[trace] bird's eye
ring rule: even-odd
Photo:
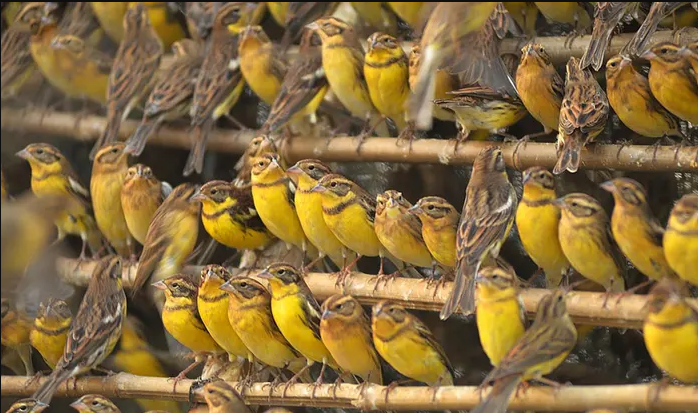
[[[397,198],[397,199],[399,202],[403,201],[403,199],[402,195],[399,195]]]
[[[26,411],[27,411],[27,406],[25,405],[21,406],[20,406],[18,410],[23,412]]]
[[[117,148],[113,148],[111,151],[111,153],[115,154],[119,152],[119,149]]]
[[[587,104],[584,102],[583,101],[580,105],[581,108],[583,109],[587,107]]]
[[[337,183],[335,182],[333,182],[329,185],[333,188],[335,188],[337,185]]]
[[[499,278],[499,276],[495,274],[492,276],[493,281],[494,280],[495,280]]]
[[[261,161],[257,164],[261,167],[265,166],[264,165],[264,161]]]
[[[314,165],[310,165],[308,168],[310,171],[315,170],[315,166]]]
[[[666,48],[662,48],[661,51],[662,54],[664,54],[668,53],[669,50]]]
[[[172,287],[176,289],[180,288],[179,287],[179,283],[176,283],[176,282],[172,284]]]
[[[574,207],[578,207],[580,205],[576,202],[573,202],[570,204]]]
[[[37,155],[42,155],[44,152],[44,150],[42,149],[37,149],[36,152]]]
[[[92,406],[98,406],[99,404],[100,403],[96,400],[94,400],[91,402]]]
[[[240,285],[242,288],[245,288],[249,285],[245,282],[241,282]]]
[[[428,210],[433,211],[435,209],[434,205],[429,205],[427,208]]]
[[[610,67],[616,67],[617,63],[616,62],[612,62],[611,64],[610,62]]]
[[[282,269],[278,271],[279,276],[280,275],[283,275],[287,272],[283,269]]]
[[[218,191],[217,189],[213,189],[210,191],[211,195],[215,195],[219,192]]]
[[[563,298],[563,297],[564,296],[560,295],[557,300],[558,302],[562,302]]]
[[[545,50],[543,46],[540,46],[538,50],[541,52],[545,52]]]

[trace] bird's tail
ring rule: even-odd
[[[558,175],[562,173],[566,170],[572,173],[576,173],[579,167],[582,147],[582,141],[574,132],[573,134],[566,136],[562,144],[561,152],[559,155],[558,160],[553,170],[554,175]]]
[[[662,17],[660,13],[664,10],[660,7],[651,7],[651,8],[642,24],[638,29],[636,33],[628,44],[624,47],[623,52],[636,56],[642,53],[646,47],[652,33],[654,33]]]
[[[110,106],[108,110],[107,119],[107,124],[103,133],[98,139],[90,153],[89,159],[93,160],[100,148],[117,140],[122,119],[122,115],[120,111]]]
[[[452,291],[440,313],[440,319],[445,320],[448,318],[460,307],[465,314],[470,314],[474,312],[475,308],[474,298],[475,274],[477,271],[477,267],[466,263],[459,262],[456,268],[456,275]]]
[[[63,368],[56,368],[50,375],[48,378],[31,397],[31,398],[44,403],[49,404],[58,387],[72,375],[70,371]]]
[[[580,69],[584,69],[591,65],[595,71],[599,70],[603,64],[603,59],[613,30],[609,30],[604,27],[607,23],[597,19],[594,24],[593,33],[589,44],[585,53],[580,61]]]
[[[508,377],[505,377],[495,382],[490,392],[484,401],[474,409],[469,412],[471,413],[503,413],[507,410],[509,399],[521,380],[521,375],[513,375]]]
[[[138,127],[134,134],[130,137],[126,143],[125,152],[137,156],[141,154],[145,147],[147,140],[159,125],[158,120],[148,120],[144,119]]]
[[[188,176],[195,172],[198,174],[202,173],[205,152],[208,137],[212,129],[214,122],[211,118],[199,125],[196,125],[194,129],[192,146],[183,173],[184,176]]]

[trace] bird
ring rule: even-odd
[[[89,192],[82,184],[66,158],[56,147],[43,143],[32,143],[15,155],[28,161],[32,171],[31,185],[32,191],[39,199],[49,196],[57,196],[66,198],[67,208],[56,217],[56,225],[58,229],[58,240],[63,239],[66,234],[79,235],[83,242],[80,257],[84,259],[87,246],[94,256],[101,247],[102,243],[102,236],[91,213],[91,204],[89,200]]]
[[[432,255],[438,263],[451,269],[455,268],[456,264],[456,241],[458,224],[460,219],[460,214],[449,202],[442,198],[434,196],[429,196],[420,199],[416,204],[411,207],[408,211],[418,217],[422,224],[421,233],[427,247]]]
[[[34,320],[33,327],[29,336],[30,343],[41,355],[43,359],[50,368],[54,369],[63,354],[63,350],[67,340],[68,331],[73,319],[71,310],[63,300],[52,298],[40,303],[37,316]]]
[[[383,384],[382,371],[380,360],[372,340],[371,321],[369,317],[364,311],[360,303],[353,297],[349,295],[335,294],[324,301],[321,307],[321,317],[319,326],[320,336],[323,342],[341,369],[361,378],[366,383]]]
[[[125,145],[122,141],[113,144],[109,144],[99,149],[94,158],[90,186],[96,222],[98,227],[106,239],[119,255],[127,258],[133,251],[133,239],[129,231],[121,202],[121,194],[128,167],[128,154],[124,152]]]
[[[526,327],[526,318],[518,287],[518,280],[516,275],[496,267],[484,267],[477,272],[475,292],[477,304],[476,309],[476,322],[481,344],[493,367],[497,367],[500,362],[519,341],[524,334]]]
[[[451,316],[460,307],[465,313],[474,311],[474,278],[481,264],[489,258],[496,258],[513,225],[517,203],[516,193],[506,174],[506,168],[501,150],[493,146],[481,151],[474,160],[473,171],[466,192],[466,197],[457,233],[456,266],[454,287],[439,315],[442,320]]]
[[[287,7],[284,25],[285,29],[281,42],[281,46],[282,50],[286,50],[291,43],[302,33],[302,29],[308,24],[320,18],[332,14],[337,8],[340,2],[289,2]]]
[[[537,121],[543,125],[544,130],[541,134],[547,134],[558,130],[559,124],[560,111],[564,94],[564,82],[552,63],[549,55],[543,45],[536,43],[528,43],[521,50],[521,57],[519,65],[516,71],[516,84],[519,96],[528,111]]]
[[[188,31],[194,40],[200,43],[207,41],[212,30],[216,13],[223,4],[219,2],[186,2],[185,5],[184,14],[186,18],[187,27]]]
[[[219,380],[208,383],[204,386],[203,392],[204,398],[208,406],[209,413],[250,413],[253,411],[246,406],[240,394],[230,385],[224,381]]]
[[[63,354],[49,377],[37,390],[31,397],[44,403],[49,404],[58,386],[68,379],[86,372],[100,364],[112,352],[121,334],[122,323],[126,317],[126,298],[122,284],[122,258],[115,256],[106,256],[97,263],[93,272],[86,292],[71,325]]]
[[[560,209],[553,202],[557,198],[554,177],[550,172],[541,167],[531,167],[523,172],[523,193],[517,208],[515,222],[524,249],[536,265],[544,271],[547,288],[557,288],[562,281],[563,275],[567,273],[570,265],[560,245],[559,236]]]
[[[120,196],[120,200],[124,216],[129,232],[134,239],[143,245],[145,244],[148,229],[157,210],[167,196],[172,191],[172,187],[166,182],[161,182],[154,175],[151,168],[142,164],[137,164],[128,168],[121,190]]]
[[[619,251],[612,238],[609,220],[604,210],[597,200],[588,195],[580,193],[571,193],[552,202],[561,209],[561,217],[559,225],[559,239],[562,250],[573,268],[586,278],[604,287],[607,292],[619,292],[625,290],[625,266]]]
[[[110,74],[107,92],[107,123],[103,133],[95,144],[90,154],[90,159],[94,158],[98,150],[103,146],[116,141],[122,120],[127,118],[133,108],[141,102],[153,87],[163,53],[163,44],[151,24],[143,3],[138,3],[133,7],[128,9],[123,17],[124,36],[119,45]]]
[[[121,413],[121,410],[112,402],[107,398],[98,394],[86,394],[81,397],[70,404],[71,407],[81,413]]]
[[[611,107],[623,123],[634,132],[646,137],[660,138],[666,136],[683,136],[678,119],[663,107],[653,96],[650,87],[649,81],[633,67],[631,58],[623,55],[619,55],[610,59],[606,65],[606,91]]]
[[[286,23],[286,17],[288,12],[289,2],[267,2],[267,7],[271,16],[277,25],[285,29]]]
[[[592,141],[603,131],[609,116],[609,104],[605,93],[593,76],[588,70],[581,69],[577,58],[571,57],[566,66],[566,73],[565,92],[559,117],[559,133],[557,138],[559,151],[558,160],[553,170],[554,175],[559,175],[566,170],[572,173],[576,172],[579,167],[582,147]]]
[[[272,105],[281,89],[281,85],[288,69],[288,64],[283,56],[275,47],[264,31],[261,26],[248,26],[241,32],[238,47],[240,70],[247,84],[258,97],[268,105]]]
[[[597,2],[595,6],[594,15],[594,22],[593,29],[590,41],[579,63],[579,68],[583,70],[590,66],[596,71],[602,67],[605,53],[610,42],[611,34],[626,13],[636,6],[636,3],[630,2]]]
[[[32,398],[26,398],[15,401],[5,413],[40,413],[50,406],[49,405],[40,401],[36,400]]]
[[[394,36],[398,35],[398,22],[396,14],[389,7],[386,3],[380,2],[350,2],[351,6],[363,21],[365,25],[376,31],[381,31]]]
[[[698,124],[698,111],[694,110],[698,103],[698,80],[690,73],[691,67],[688,61],[683,59],[678,46],[669,42],[660,42],[643,53],[640,57],[650,61],[649,84],[653,95],[659,103],[676,116],[693,124]]]
[[[25,24],[20,21],[15,21],[3,31],[0,44],[2,48],[1,61],[1,96],[3,100],[17,96],[23,87],[27,82],[36,72],[37,68],[33,61],[30,48],[27,47],[33,34],[25,28]],[[24,19],[31,21],[40,17],[26,15]]]
[[[638,55],[645,51],[651,37],[654,33],[661,20],[667,16],[674,13],[681,7],[687,4],[686,2],[653,2],[644,20],[641,25],[635,33],[632,39],[628,42],[624,48],[624,52],[630,55]]]
[[[527,36],[534,37],[536,33],[536,22],[539,11],[535,3],[529,2],[502,2],[511,16]]]
[[[377,351],[381,357],[400,373],[414,380],[426,383],[431,386],[446,385],[454,385],[454,370],[443,349],[426,325],[399,305],[383,299],[372,307],[372,330],[373,342]]]
[[[198,236],[200,203],[189,201],[196,190],[195,184],[184,183],[177,186],[163,202],[157,210],[149,226],[142,252],[139,261],[132,289],[133,296],[151,279],[161,280],[176,274],[194,248]]]
[[[643,323],[643,334],[646,348],[655,364],[671,376],[687,384],[698,384],[698,355],[694,350],[698,344],[698,309],[695,304],[681,296],[679,287],[668,280],[662,280],[651,290],[648,305],[649,310]]]
[[[421,31],[426,21],[425,18],[426,11],[424,2],[387,2],[387,4],[398,16],[402,20],[409,25],[412,30],[417,31]]]
[[[434,99],[445,99],[450,97],[449,93],[454,90],[458,89],[458,79],[445,70],[437,70],[434,75],[435,77],[435,84]],[[418,76],[421,65],[421,46],[415,43],[410,52],[408,57],[409,71],[409,82],[410,90],[414,90],[418,80]],[[448,121],[455,121],[455,115],[451,111],[432,104],[433,116],[439,120]]]
[[[275,322],[282,334],[291,345],[307,359],[306,367],[300,370],[287,382],[286,386],[293,382],[315,363],[321,363],[322,367],[315,384],[321,384],[326,366],[336,370],[338,369],[337,363],[321,339],[319,326],[321,315],[320,307],[304,280],[302,274],[292,266],[284,263],[276,263],[267,267],[258,275],[269,282],[269,291],[271,295],[271,311]]]
[[[173,43],[180,40],[186,36],[178,15],[180,8],[172,3],[164,2],[144,2],[143,5],[145,12],[153,27],[154,32],[163,44],[164,48],[169,48]],[[92,9],[107,34],[114,42],[119,43],[124,39],[128,30],[123,26],[122,22],[123,18],[128,11],[136,7],[137,2],[115,2],[107,4],[99,2],[91,2]]]
[[[483,402],[471,411],[475,413],[488,413],[499,412],[504,413],[507,409],[510,396],[521,382],[531,380],[544,381],[542,376],[550,373],[564,361],[577,343],[577,331],[567,310],[564,290],[558,289],[548,294],[540,301],[536,310],[536,317],[532,324],[518,341],[483,381],[483,385],[494,381],[493,388]]]
[[[105,33],[115,42],[120,43],[124,36],[123,18],[129,7],[129,2],[90,2],[91,9]]]
[[[586,5],[580,2],[557,2],[553,3],[545,2],[534,2],[534,3],[544,17],[548,20],[560,23],[573,24],[575,30],[583,29],[591,25],[592,19],[590,15],[590,11]]]
[[[16,374],[34,375],[34,372],[31,356],[30,337],[33,325],[30,316],[21,309],[17,307],[15,302],[5,298],[1,300],[1,314],[2,318],[1,322],[0,341],[3,346],[17,353],[23,365],[24,369]]]
[[[136,130],[126,143],[126,151],[135,156],[139,156],[145,147],[147,140],[160,126],[164,122],[181,118],[189,114],[192,99],[194,94],[195,84],[192,80],[197,78],[203,61],[204,54],[199,45],[191,39],[184,39],[174,43],[173,48],[175,59],[171,64],[162,74],[158,75],[145,105],[141,122]]]
[[[693,42],[686,45],[682,48],[682,52],[684,59],[688,61],[692,69],[697,84],[698,82],[698,40]]]
[[[205,229],[210,236],[218,242],[230,248],[249,250],[261,249],[269,244],[274,238],[260,218],[254,205],[251,191],[249,187],[238,187],[228,182],[215,180],[205,184],[193,195],[192,200],[201,202],[202,208],[201,218]]]
[[[236,172],[235,178],[232,182],[233,186],[251,188],[251,173],[254,159],[266,153],[279,153],[279,149],[277,143],[273,140],[269,134],[261,133],[250,141],[245,151],[240,157],[234,168]],[[279,158],[280,164],[285,170],[287,166],[283,158]]]
[[[663,241],[663,246],[666,259],[671,268],[677,273],[680,278],[698,287],[698,273],[696,270],[698,263],[698,195],[694,194],[686,194],[676,203],[672,209],[664,236]]]

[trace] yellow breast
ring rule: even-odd
[[[361,327],[355,324],[347,323],[342,323],[341,325],[325,326],[325,320],[323,320],[321,326],[321,337],[323,342],[332,355],[341,369],[345,370],[360,377],[365,381],[382,384],[381,369],[378,359],[369,336],[367,336],[365,332],[361,331]]]
[[[669,309],[665,308],[660,315],[650,314],[644,325],[643,331],[646,347],[654,362],[673,377],[685,383],[690,384],[698,382],[698,353],[696,349],[698,345],[698,324],[694,318],[692,322],[685,322],[676,326],[666,326],[667,322],[676,322],[687,316],[687,308],[677,308]],[[663,313],[669,311],[674,313],[670,320],[664,318]]]
[[[425,244],[405,227],[406,223],[401,221],[399,217],[390,217],[391,211],[387,211],[382,215],[377,215],[375,221],[375,232],[382,245],[392,254],[399,259],[408,263],[422,267],[430,267],[433,261],[432,257]]]
[[[632,263],[637,269],[651,279],[658,280],[666,276],[671,276],[672,272],[665,258],[662,246],[655,243],[648,235],[647,223],[636,214],[624,212],[623,209],[616,206],[613,213],[611,223],[613,235],[619,247],[623,253]]]
[[[442,385],[452,385],[452,378],[446,367],[442,362],[437,352],[425,343],[422,338],[416,337],[414,332],[407,332],[395,337],[389,341],[383,341],[374,335],[374,344],[379,354],[392,366],[400,373],[410,378],[432,385],[439,383]]]
[[[205,230],[218,242],[231,248],[252,250],[260,248],[269,243],[271,236],[266,232],[257,231],[244,227],[238,222],[233,219],[226,213],[214,218],[209,218],[205,215],[213,216],[214,212],[212,208],[204,205],[202,210],[203,212],[202,220]]]
[[[347,207],[338,214],[328,214],[323,210],[324,219],[328,226],[339,240],[348,248],[364,256],[378,256],[382,248],[381,244],[375,233],[374,227],[368,220],[365,212],[361,206],[354,204]],[[326,210],[327,205],[323,205]]]
[[[698,287],[698,232],[694,232],[692,235],[687,232],[680,232],[670,226],[665,233],[663,240],[663,244],[665,257],[668,263],[675,272],[683,279]]]
[[[220,294],[214,291],[203,291],[201,289],[197,298],[198,310],[201,318],[209,333],[216,343],[228,353],[239,357],[246,358],[249,352],[240,338],[232,327],[228,319],[228,298],[227,293],[219,290]]]
[[[54,369],[59,359],[62,357],[66,342],[69,325],[64,328],[53,331],[45,332],[39,329],[35,328],[30,332],[30,340],[31,344],[41,355],[44,360],[51,369]]]
[[[520,202],[516,214],[516,223],[521,241],[526,251],[534,262],[545,271],[546,279],[549,288],[557,288],[562,278],[562,274],[570,266],[560,245],[558,231],[560,218],[558,209],[553,204],[543,205],[530,205],[524,202]]]
[[[476,320],[481,344],[490,361],[493,366],[497,366],[501,360],[517,342],[523,334],[525,329],[521,319],[521,308],[515,296],[506,299],[494,300],[489,300],[478,293],[477,300],[477,305]]]
[[[678,117],[694,124],[698,124],[698,111],[694,108],[698,107],[698,94],[695,92],[696,88],[696,84],[691,84],[694,80],[689,78],[686,74],[663,70],[652,67],[649,74],[649,80],[652,92],[655,97],[665,108]]]
[[[302,249],[305,241],[305,236],[294,207],[289,202],[287,198],[287,186],[282,184],[266,187],[256,186],[253,182],[252,193],[255,207],[261,219],[270,232],[285,242],[296,246]]]
[[[101,232],[113,247],[122,255],[128,255],[130,250],[130,246],[132,242],[121,203],[121,190],[123,186],[124,174],[120,172],[112,174],[103,174],[93,175],[90,186],[96,222]]]
[[[387,67],[372,67],[364,64],[364,73],[372,102],[380,113],[391,118],[399,125],[404,124],[404,104],[410,93],[408,82],[408,68],[406,63],[394,64]]]
[[[146,193],[140,192],[134,190],[127,194],[122,193],[121,198],[121,203],[126,223],[131,234],[139,243],[144,244],[149,226],[156,211],[159,206],[159,202],[151,196]]]
[[[260,97],[267,104],[272,105],[281,88],[281,83],[283,79],[279,79],[270,73],[270,60],[272,51],[262,50],[263,46],[259,50],[254,52],[255,56],[248,56],[242,55],[240,59],[240,69],[247,83],[254,93]]]
[[[204,326],[190,313],[191,309],[187,308],[175,309],[171,309],[166,305],[163,309],[162,317],[163,325],[172,336],[183,345],[194,352],[201,351],[217,352],[221,350]]]
[[[367,114],[374,111],[368,89],[361,78],[356,75],[363,70],[360,62],[356,58],[348,47],[338,47],[328,48],[324,45],[322,49],[323,66],[328,82],[335,95],[346,108],[355,116],[364,119]]]
[[[441,228],[437,230],[427,225],[424,225],[422,231],[423,238],[431,254],[439,263],[448,267],[455,267],[456,263],[456,235],[455,231],[452,227],[446,228]]]
[[[323,216],[321,195],[316,193],[309,193],[301,192],[299,188],[295,195],[295,202],[297,215],[300,223],[305,234],[312,244],[316,247],[323,253],[329,256],[335,263],[339,265],[343,263],[342,251],[344,247],[343,245],[326,224]]]

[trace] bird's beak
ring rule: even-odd
[[[257,275],[261,278],[265,279],[269,279],[273,278],[273,275],[269,272],[269,268],[268,267],[258,274]]]
[[[315,31],[319,29],[319,25],[315,21],[306,25],[305,27],[310,30]]]
[[[297,186],[298,184],[299,175],[301,175],[302,171],[300,168],[295,165],[286,170],[286,173],[295,185]]]
[[[86,407],[81,401],[77,400],[70,404],[70,408],[71,407],[79,411],[80,411],[87,408]],[[43,402],[38,402],[36,406],[40,405],[38,403],[42,403]]]
[[[200,188],[199,187],[189,199],[191,202],[202,201],[207,198],[206,197],[206,196],[200,192]]]
[[[50,46],[53,49],[59,50],[63,48],[62,44],[57,40],[59,40],[58,36],[51,41]]]
[[[565,205],[564,197],[562,198],[558,198],[552,201],[552,204],[557,206],[560,208],[564,208],[566,204]]]
[[[144,172],[145,168],[141,166],[138,166],[136,169],[136,175],[141,178],[144,176]]]
[[[611,192],[611,193],[615,191],[615,186],[612,181],[607,181],[601,184],[600,183],[600,187],[606,191]]]
[[[394,208],[396,206],[396,202],[393,198],[389,198],[386,203],[388,208]]]
[[[41,412],[50,406],[46,403],[41,401],[37,401],[36,404],[35,411],[37,412]]]
[[[15,155],[25,160],[29,160],[31,157],[31,155],[27,149],[26,148],[16,153]]]
[[[651,60],[655,58],[656,58],[656,54],[651,51],[652,50],[647,50],[639,56],[641,58],[647,60]]]
[[[383,48],[381,43],[376,39],[373,39],[370,44],[370,49]]]
[[[229,280],[220,286],[219,289],[228,292],[233,292],[234,290]]]
[[[161,280],[152,284],[153,287],[159,290],[161,290],[163,291],[167,289],[167,287],[165,283]]]
[[[329,319],[330,318],[332,313],[327,309],[324,311],[323,312],[321,318],[323,320]]]
[[[216,274],[212,269],[208,269],[203,275],[202,281],[207,281],[211,278],[216,276]]]
[[[311,189],[311,192],[323,193],[327,191],[327,190],[325,187],[318,183]]]
[[[530,180],[531,176],[531,172],[529,171],[524,171],[523,175],[522,184],[525,184]]]
[[[622,69],[626,67],[632,63],[632,61],[631,59],[627,57],[623,57],[620,62],[620,68]]]
[[[420,213],[421,211],[421,209],[419,204],[415,204],[408,209],[408,213],[411,213],[416,215]]]

